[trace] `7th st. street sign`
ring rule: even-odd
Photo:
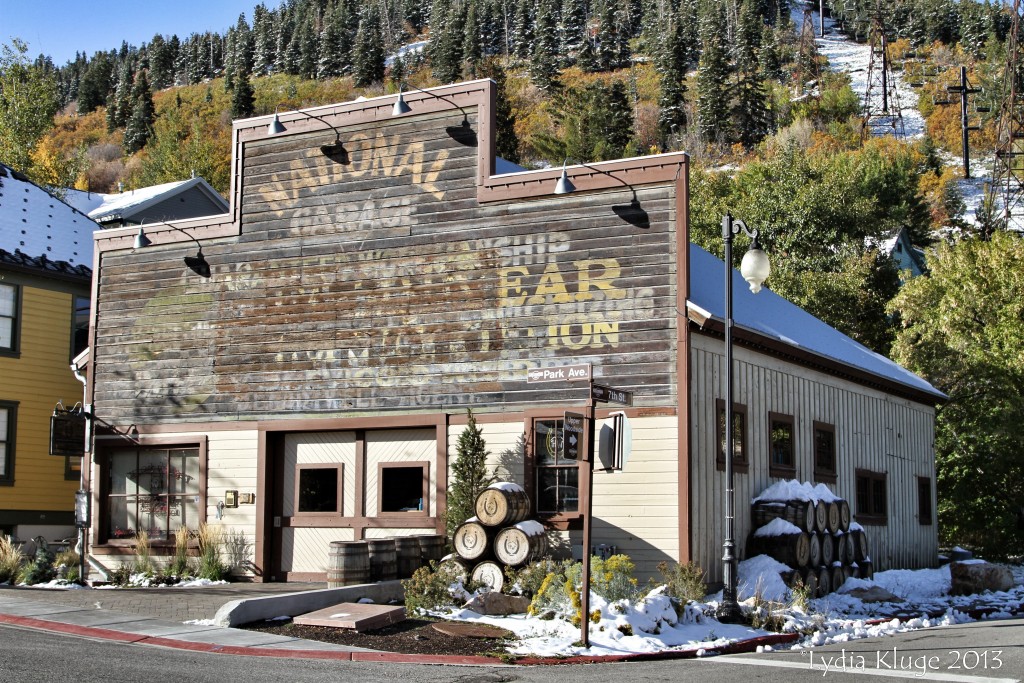
[[[591,385],[591,396],[595,401],[610,402],[626,405],[632,405],[633,397],[633,393],[629,391],[621,390],[595,383]]]

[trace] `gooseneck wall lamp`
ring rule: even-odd
[[[740,273],[749,284],[751,292],[757,294],[770,273],[770,264],[767,256],[758,243],[758,229],[751,230],[741,221],[726,213],[722,222],[722,235],[724,243],[725,287],[725,351],[725,423],[723,428],[725,439],[725,520],[723,550],[723,598],[717,613],[718,619],[724,623],[737,623],[742,621],[742,612],[737,601],[737,560],[735,551],[734,526],[735,503],[734,498],[734,442],[733,409],[733,339],[732,240],[741,231],[753,241],[741,262]]]
[[[184,256],[184,263],[194,272],[202,277],[207,278],[211,277],[211,267],[204,257],[201,244],[194,236],[182,229],[165,222],[161,222],[161,224],[185,235],[195,242],[198,248],[196,256]],[[145,233],[144,228],[145,221],[139,225],[139,229],[134,239],[133,249],[141,249],[149,246],[153,243]]]
[[[406,101],[404,95],[406,89],[414,90],[447,103],[458,109],[462,113],[463,119],[459,126],[446,126],[446,133],[455,141],[466,146],[476,147],[478,143],[475,131],[471,128],[466,111],[459,105],[449,98],[417,87],[404,82],[400,86],[396,101],[392,109],[392,117],[398,117],[411,113],[412,109]]]
[[[301,114],[305,117],[319,121],[332,130],[335,134],[335,142],[323,145],[319,148],[322,154],[341,164],[346,165],[349,163],[349,155],[340,139],[340,133],[337,128],[321,117],[302,110],[295,110],[295,113]],[[280,135],[288,130],[281,121],[277,107],[273,118],[267,129],[267,136],[273,136]]]
[[[607,176],[617,181],[631,191],[632,197],[629,204],[612,206],[613,212],[625,221],[637,227],[646,229],[650,227],[649,216],[640,203],[635,189],[621,178],[607,171],[585,163],[579,164],[590,170]],[[569,194],[574,192],[578,189],[568,176],[567,169],[568,157],[563,162],[562,171],[553,191],[555,195]]]

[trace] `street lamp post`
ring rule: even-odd
[[[734,457],[733,402],[733,346],[732,243],[734,235],[739,234],[740,230],[752,240],[750,247],[742,259],[740,271],[753,293],[757,294],[770,272],[770,266],[767,256],[758,243],[758,229],[750,230],[742,221],[734,219],[729,213],[722,220],[722,235],[724,243],[726,317],[725,322],[726,367],[725,414],[725,523],[723,549],[723,598],[717,614],[719,620],[726,623],[735,623],[742,620],[742,612],[736,600],[737,572],[734,533]]]

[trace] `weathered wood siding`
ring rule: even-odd
[[[571,389],[526,385],[527,368],[578,362],[593,362],[596,375],[620,388],[636,390],[638,404],[663,405],[675,402],[676,276],[675,183],[636,188],[650,226],[638,227],[616,214],[634,198],[628,187],[538,199],[480,203],[477,198],[478,148],[458,144],[444,130],[461,122],[461,114],[449,111],[346,127],[342,116],[336,122],[350,157],[347,166],[324,156],[319,147],[335,140],[330,129],[245,142],[240,165],[240,236],[203,243],[213,276],[205,280],[183,267],[182,256],[196,253],[194,243],[155,246],[133,252],[107,251],[101,261],[95,355],[95,404],[108,421],[143,424],[176,420],[233,420],[305,415],[448,409],[468,406],[554,404],[575,396]]]
[[[812,439],[814,420],[835,426],[837,483],[829,488],[850,502],[851,513],[856,514],[855,470],[859,468],[887,474],[888,524],[866,526],[875,569],[926,567],[937,561],[937,525],[920,525],[917,515],[917,476],[929,477],[934,483],[934,408],[872,389],[735,346],[734,400],[747,406],[747,431],[749,472],[735,474],[736,539],[739,558],[746,559],[746,540],[750,530],[750,501],[778,479],[769,477],[769,411],[794,416],[796,479],[814,482]],[[691,536],[696,561],[709,571],[712,580],[720,580],[724,519],[724,473],[716,469],[715,434],[715,400],[725,396],[724,347],[722,340],[697,333],[692,335],[692,479],[690,507],[693,521]]]

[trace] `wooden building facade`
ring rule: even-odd
[[[151,246],[133,250],[134,230],[107,230],[97,235],[88,402],[110,429],[96,434],[91,472],[95,516],[91,553],[111,565],[132,552],[134,533],[145,528],[158,546],[180,525],[223,524],[249,539],[250,572],[262,581],[323,579],[329,541],[441,531],[450,460],[471,408],[502,477],[525,485],[536,511],[570,553],[581,523],[578,462],[567,459],[558,439],[564,413],[587,403],[586,384],[529,382],[529,370],[589,364],[597,381],[635,394],[625,411],[632,433],[632,453],[624,470],[597,473],[594,482],[594,540],[631,555],[646,575],[662,560],[696,559],[716,573],[717,551],[706,543],[718,504],[716,474],[705,467],[706,406],[713,392],[714,352],[686,313],[690,285],[686,154],[670,154],[569,167],[576,193],[553,194],[561,169],[494,174],[493,82],[475,81],[405,95],[413,111],[396,117],[391,96],[280,114],[286,132],[270,135],[269,116],[235,122],[231,211],[224,216],[145,227]],[[787,380],[795,392],[889,395],[819,373],[796,362],[753,352],[739,361]],[[917,473],[934,478],[930,437],[935,395],[908,388],[910,408],[891,417],[895,425],[929,447],[912,453]],[[897,561],[910,566],[933,561],[936,533],[922,526],[896,540],[910,547]],[[181,263],[196,251],[197,238],[212,275],[203,278]],[[779,411],[821,405],[824,399],[802,395],[777,404]],[[804,416],[800,420],[840,419],[835,407]],[[844,468],[871,464],[852,447]],[[752,467],[750,481],[759,486],[768,477]],[[773,400],[760,392],[749,403]],[[756,381],[748,391],[768,391]]]

